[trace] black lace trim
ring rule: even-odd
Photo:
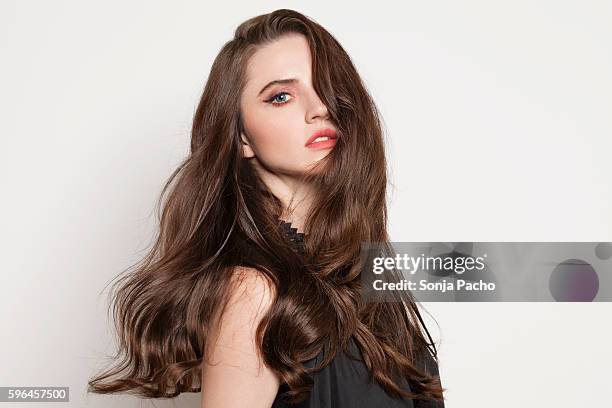
[[[279,219],[281,229],[285,234],[288,238],[292,244],[300,253],[304,253],[304,233],[297,232],[297,228],[293,227],[291,223]]]

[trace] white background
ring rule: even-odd
[[[241,21],[285,6],[302,12],[325,26],[347,49],[382,112],[388,139],[391,180],[396,187],[389,190],[390,232],[394,241],[612,241],[612,118],[612,5],[606,1],[553,1],[369,2],[363,5],[328,1],[280,2],[38,1],[3,1],[0,5],[0,127],[1,233],[0,315],[1,321],[0,386],[70,386],[70,407],[199,406],[200,394],[183,395],[173,401],[146,402],[133,397],[85,395],[86,381],[104,365],[104,356],[115,352],[106,311],[106,283],[143,255],[156,227],[152,209],[164,182],[188,150],[190,122],[214,57]],[[440,368],[449,408],[606,406],[610,399],[610,304],[502,303],[475,304],[426,303],[440,327],[429,325],[440,344]]]

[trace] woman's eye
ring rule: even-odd
[[[273,105],[281,105],[287,103],[287,96],[291,96],[286,92],[279,92],[273,96],[267,101]]]

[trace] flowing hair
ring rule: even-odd
[[[88,392],[105,393],[125,392],[148,398],[169,398],[184,392],[200,392],[201,373],[206,347],[227,301],[236,271],[243,267],[255,268],[274,285],[274,302],[257,328],[256,341],[266,364],[288,387],[284,401],[299,402],[306,398],[313,384],[312,373],[330,363],[338,351],[345,349],[351,336],[355,339],[371,377],[393,396],[442,401],[444,393],[436,370],[425,363],[438,355],[411,295],[403,292],[396,302],[365,302],[361,295],[360,251],[362,242],[388,243],[386,195],[387,178],[384,142],[380,114],[346,51],[328,31],[301,13],[285,8],[249,19],[238,26],[233,39],[224,45],[214,61],[192,122],[190,152],[166,183],[155,206],[160,228],[152,247],[142,260],[128,268],[111,289],[111,307],[119,347],[112,366],[89,381]],[[307,233],[304,254],[295,252],[278,224],[283,204],[270,192],[250,162],[242,156],[240,133],[243,127],[238,96],[243,92],[247,62],[257,49],[285,35],[298,33],[306,37],[311,52],[313,85],[338,130],[338,143],[318,165],[326,167],[323,172],[305,172],[304,181],[313,184],[316,194],[304,228]],[[310,370],[303,363],[324,351],[324,362]],[[412,393],[400,385],[408,380]]]

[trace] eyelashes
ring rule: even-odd
[[[287,95],[290,96],[289,92],[284,91],[280,91],[265,101],[275,107],[278,107],[288,103],[288,101],[278,101],[278,97],[283,95]]]

